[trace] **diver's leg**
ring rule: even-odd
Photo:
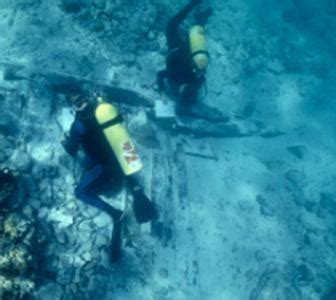
[[[180,87],[178,95],[178,100],[176,104],[176,114],[180,115],[191,116],[192,114],[192,109],[193,105],[197,102],[198,98],[198,91],[197,86],[195,86],[191,84],[185,84]]]
[[[186,105],[191,105],[196,103],[198,99],[198,93],[199,87],[196,85],[190,84],[186,84],[181,94],[181,102]]]
[[[188,85],[182,90],[184,91],[180,94],[180,98],[176,105],[176,114],[187,117],[202,119],[207,121],[216,123],[221,122],[227,122],[231,119],[229,116],[221,112],[217,109],[209,106],[203,102],[199,101],[199,93],[200,85]]]
[[[110,253],[111,257],[111,261],[114,263],[120,259],[121,251],[121,242],[122,222],[121,217],[123,212],[117,209],[116,209],[99,198],[93,191],[94,186],[99,182],[106,173],[101,165],[95,165],[92,169],[85,173],[75,191],[76,196],[84,202],[102,210],[108,213],[113,219],[113,227],[111,245]]]
[[[108,204],[98,197],[93,190],[94,186],[101,180],[104,173],[103,167],[101,165],[97,165],[84,174],[75,190],[76,197],[86,203],[104,211],[110,215],[113,219],[117,219],[121,217],[122,212]]]

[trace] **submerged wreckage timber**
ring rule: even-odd
[[[15,63],[2,61],[0,64],[3,70],[3,79],[10,82],[13,81],[27,80],[32,82],[38,78],[45,78],[50,86],[54,93],[66,95],[71,89],[72,85],[83,86],[86,90],[103,95],[108,99],[112,99],[112,102],[121,103],[132,106],[140,106],[146,108],[149,118],[159,126],[164,129],[172,132],[176,134],[188,135],[197,138],[213,137],[214,138],[236,137],[259,136],[265,138],[277,137],[286,133],[276,129],[271,129],[264,126],[248,120],[234,117],[231,118],[215,109],[199,103],[190,113],[180,116],[175,114],[175,112],[166,114],[164,112],[165,106],[160,106],[160,111],[158,114],[156,103],[161,101],[149,98],[136,91],[130,90],[125,87],[117,86],[102,82],[64,73],[49,70],[44,71]],[[171,107],[166,108],[170,111]]]

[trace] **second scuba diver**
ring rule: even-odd
[[[187,16],[203,0],[191,0],[187,5],[170,20],[166,28],[166,35],[168,47],[168,55],[166,58],[166,69],[158,72],[157,76],[158,86],[161,93],[165,87],[165,79],[168,79],[171,87],[177,92],[180,103],[177,103],[177,113],[183,113],[189,106],[197,101],[198,93],[200,89],[205,82],[205,74],[208,63],[209,55],[206,47],[206,43],[204,33],[204,28],[200,25],[193,26],[189,31],[189,35],[188,39],[183,38],[179,31],[179,27],[182,22]]]
[[[112,233],[111,256],[112,262],[118,261],[120,256],[121,238],[123,212],[115,208],[101,199],[97,194],[96,187],[100,184],[107,182],[113,179],[125,178],[133,197],[133,206],[136,219],[140,223],[146,222],[152,220],[156,215],[154,203],[150,201],[134,176],[141,170],[142,166],[141,160],[135,151],[134,146],[122,124],[122,118],[113,105],[100,98],[94,100],[90,99],[82,92],[72,93],[69,100],[76,112],[75,119],[71,126],[69,133],[65,134],[65,137],[62,143],[65,149],[71,156],[75,156],[81,146],[86,154],[88,162],[88,168],[82,177],[75,190],[75,196],[84,202],[104,211],[111,216],[114,224]]]

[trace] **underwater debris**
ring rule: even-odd
[[[155,102],[151,99],[145,96],[121,86],[112,85],[108,83],[92,80],[82,77],[62,72],[51,70],[41,70],[15,63],[0,61],[0,65],[4,68],[5,72],[9,68],[10,72],[6,79],[11,80],[18,80],[25,79],[33,81],[34,79],[43,78],[44,80],[44,84],[50,88],[56,93],[64,94],[66,95],[72,92],[74,86],[82,87],[84,86],[93,88],[100,92],[106,99],[117,99],[115,102],[119,101],[126,104],[134,106],[138,106],[153,107]]]
[[[293,155],[297,158],[299,159],[303,159],[304,157],[307,152],[307,148],[304,146],[299,145],[297,146],[293,146],[287,147],[287,151]]]
[[[9,201],[11,197],[14,193],[17,187],[17,174],[12,170],[11,170],[7,167],[1,167],[0,170],[0,205],[4,207],[5,208]]]

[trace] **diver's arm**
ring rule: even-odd
[[[80,145],[80,141],[82,133],[84,128],[80,122],[76,120],[71,126],[70,131],[64,135],[64,138],[61,142],[66,152],[71,156],[75,156],[77,153]]]
[[[167,70],[162,70],[157,73],[157,80],[158,88],[160,92],[164,91],[165,79],[166,79],[168,74],[167,75]]]
[[[171,19],[170,23],[176,25],[174,26],[178,26],[187,16],[193,9],[194,7],[202,2],[202,0],[191,0],[188,4]]]

